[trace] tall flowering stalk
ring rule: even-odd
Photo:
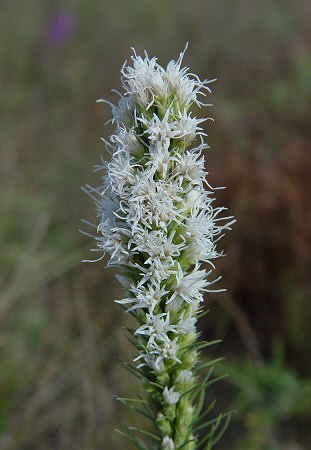
[[[203,81],[181,67],[184,51],[176,61],[171,61],[165,69],[158,64],[155,58],[137,56],[134,50],[131,66],[124,65],[121,71],[124,91],[117,105],[111,105],[116,131],[106,144],[113,154],[110,163],[103,162],[97,168],[106,170],[102,186],[96,188],[89,186],[83,187],[96,202],[98,222],[96,239],[98,250],[111,255],[108,265],[118,267],[121,273],[117,277],[126,290],[126,297],[116,301],[137,320],[137,328],[129,330],[138,352],[133,364],[125,364],[127,368],[141,379],[146,391],[145,399],[120,399],[152,420],[155,431],[135,430],[155,439],[153,449],[171,450],[175,449],[192,450],[202,448],[211,448],[218,438],[219,427],[226,415],[216,417],[204,424],[204,392],[210,381],[211,370],[201,380],[198,372],[212,367],[214,361],[202,364],[199,358],[201,349],[213,343],[198,341],[197,320],[202,313],[203,292],[213,292],[212,285],[218,280],[212,280],[213,260],[219,256],[216,245],[225,229],[230,229],[233,219],[220,216],[225,208],[214,208],[213,190],[206,181],[203,151],[208,147],[203,140],[202,119],[196,118],[191,111],[192,106],[203,106],[202,98],[210,91],[208,79]],[[129,428],[127,435],[139,449],[150,449],[133,430]],[[202,269],[202,263],[208,263],[210,270]]]

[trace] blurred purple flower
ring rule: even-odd
[[[59,10],[51,19],[49,25],[49,37],[51,44],[57,46],[61,46],[67,43],[70,39],[73,33],[74,28],[75,20],[74,16],[72,12],[67,10]]]

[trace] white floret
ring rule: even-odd
[[[169,389],[168,389],[167,385],[163,391],[163,397],[164,401],[171,405],[175,404],[179,401],[180,397],[180,393],[176,392],[174,386]]]
[[[173,441],[169,436],[165,436],[162,441],[162,450],[175,450],[175,446]]]
[[[178,326],[170,323],[170,312],[166,313],[162,313],[157,315],[150,314],[146,314],[146,323],[142,325],[136,330],[135,335],[143,335],[147,337],[148,341],[148,346],[153,345],[159,342],[166,342],[169,338],[167,333],[177,333]]]

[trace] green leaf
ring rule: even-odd
[[[188,440],[187,441],[177,448],[177,450],[180,450],[188,444],[192,442],[198,441],[197,440],[196,438],[192,438]]]
[[[140,429],[135,427],[129,427],[129,430],[133,430],[134,431],[139,432],[147,436],[151,437],[156,440],[159,441],[161,441],[161,438],[160,437],[155,435],[152,433],[145,430]]]
[[[148,404],[147,400],[136,398],[124,398],[118,397],[117,400],[125,404],[127,403],[125,402],[130,402],[137,403],[135,402],[139,403]]]
[[[197,365],[195,369],[197,371],[201,371],[211,366],[214,366],[218,364],[223,361],[224,361],[225,358],[223,357],[219,357],[221,358],[214,359],[214,360],[203,363]]]
[[[228,413],[227,414],[226,420],[221,430],[215,439],[213,439],[212,444],[213,447],[221,438],[227,429],[230,422],[232,416],[235,411],[232,411]],[[224,418],[225,418],[225,415],[221,416]]]
[[[194,430],[196,432],[201,430],[205,428],[214,424],[218,420],[219,416],[217,416],[217,417],[208,421],[207,421],[204,423],[195,427]],[[227,417],[228,415],[231,417],[234,411],[229,411],[229,412],[222,414],[219,415],[222,417],[222,419]]]
[[[115,431],[123,437],[127,438],[128,439],[135,444],[138,449],[141,450],[148,450],[148,448],[144,442],[142,440],[135,436],[133,436],[129,433],[128,432],[124,432],[118,429],[115,429]]]
[[[204,402],[205,395],[204,395],[203,399],[203,403],[201,407],[200,405],[200,410],[198,407],[198,412],[196,415],[196,421],[200,421],[210,413],[214,407],[216,403],[216,399],[211,402],[209,406],[205,409],[204,414],[203,412],[200,416],[200,413],[202,410]],[[202,389],[202,392],[205,394],[205,389]],[[201,399],[200,400],[201,402]]]

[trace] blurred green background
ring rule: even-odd
[[[217,370],[231,373],[227,380],[214,385],[208,394],[210,400],[217,397],[219,410],[238,409],[227,433],[218,446],[219,450],[311,450],[311,307],[310,303],[311,283],[311,150],[311,6],[309,0],[221,0],[215,1],[151,0],[0,0],[1,110],[1,237],[0,364],[0,450],[120,450],[132,447],[114,432],[114,428],[141,421],[115,400],[118,395],[129,396],[139,388],[123,369],[117,359],[131,360],[133,351],[120,327],[129,320],[112,300],[122,295],[112,270],[106,270],[104,262],[81,265],[81,259],[90,257],[92,242],[78,232],[81,217],[94,219],[94,206],[80,190],[81,184],[97,184],[100,178],[91,171],[101,154],[107,157],[99,136],[109,136],[113,128],[103,125],[110,117],[110,107],[94,103],[99,98],[117,99],[110,89],[120,87],[119,70],[133,45],[140,52],[145,49],[165,64],[190,43],[184,62],[202,77],[217,78],[211,97],[213,109],[195,111],[197,115],[212,115],[216,121],[208,128],[210,149],[207,155],[207,167],[212,185],[226,185],[229,189],[218,192],[218,203],[226,205],[238,220],[234,229],[220,245],[228,255],[217,263],[228,293],[206,298],[210,312],[199,324],[205,339],[222,339],[222,344],[204,357],[226,355],[226,362]]]

